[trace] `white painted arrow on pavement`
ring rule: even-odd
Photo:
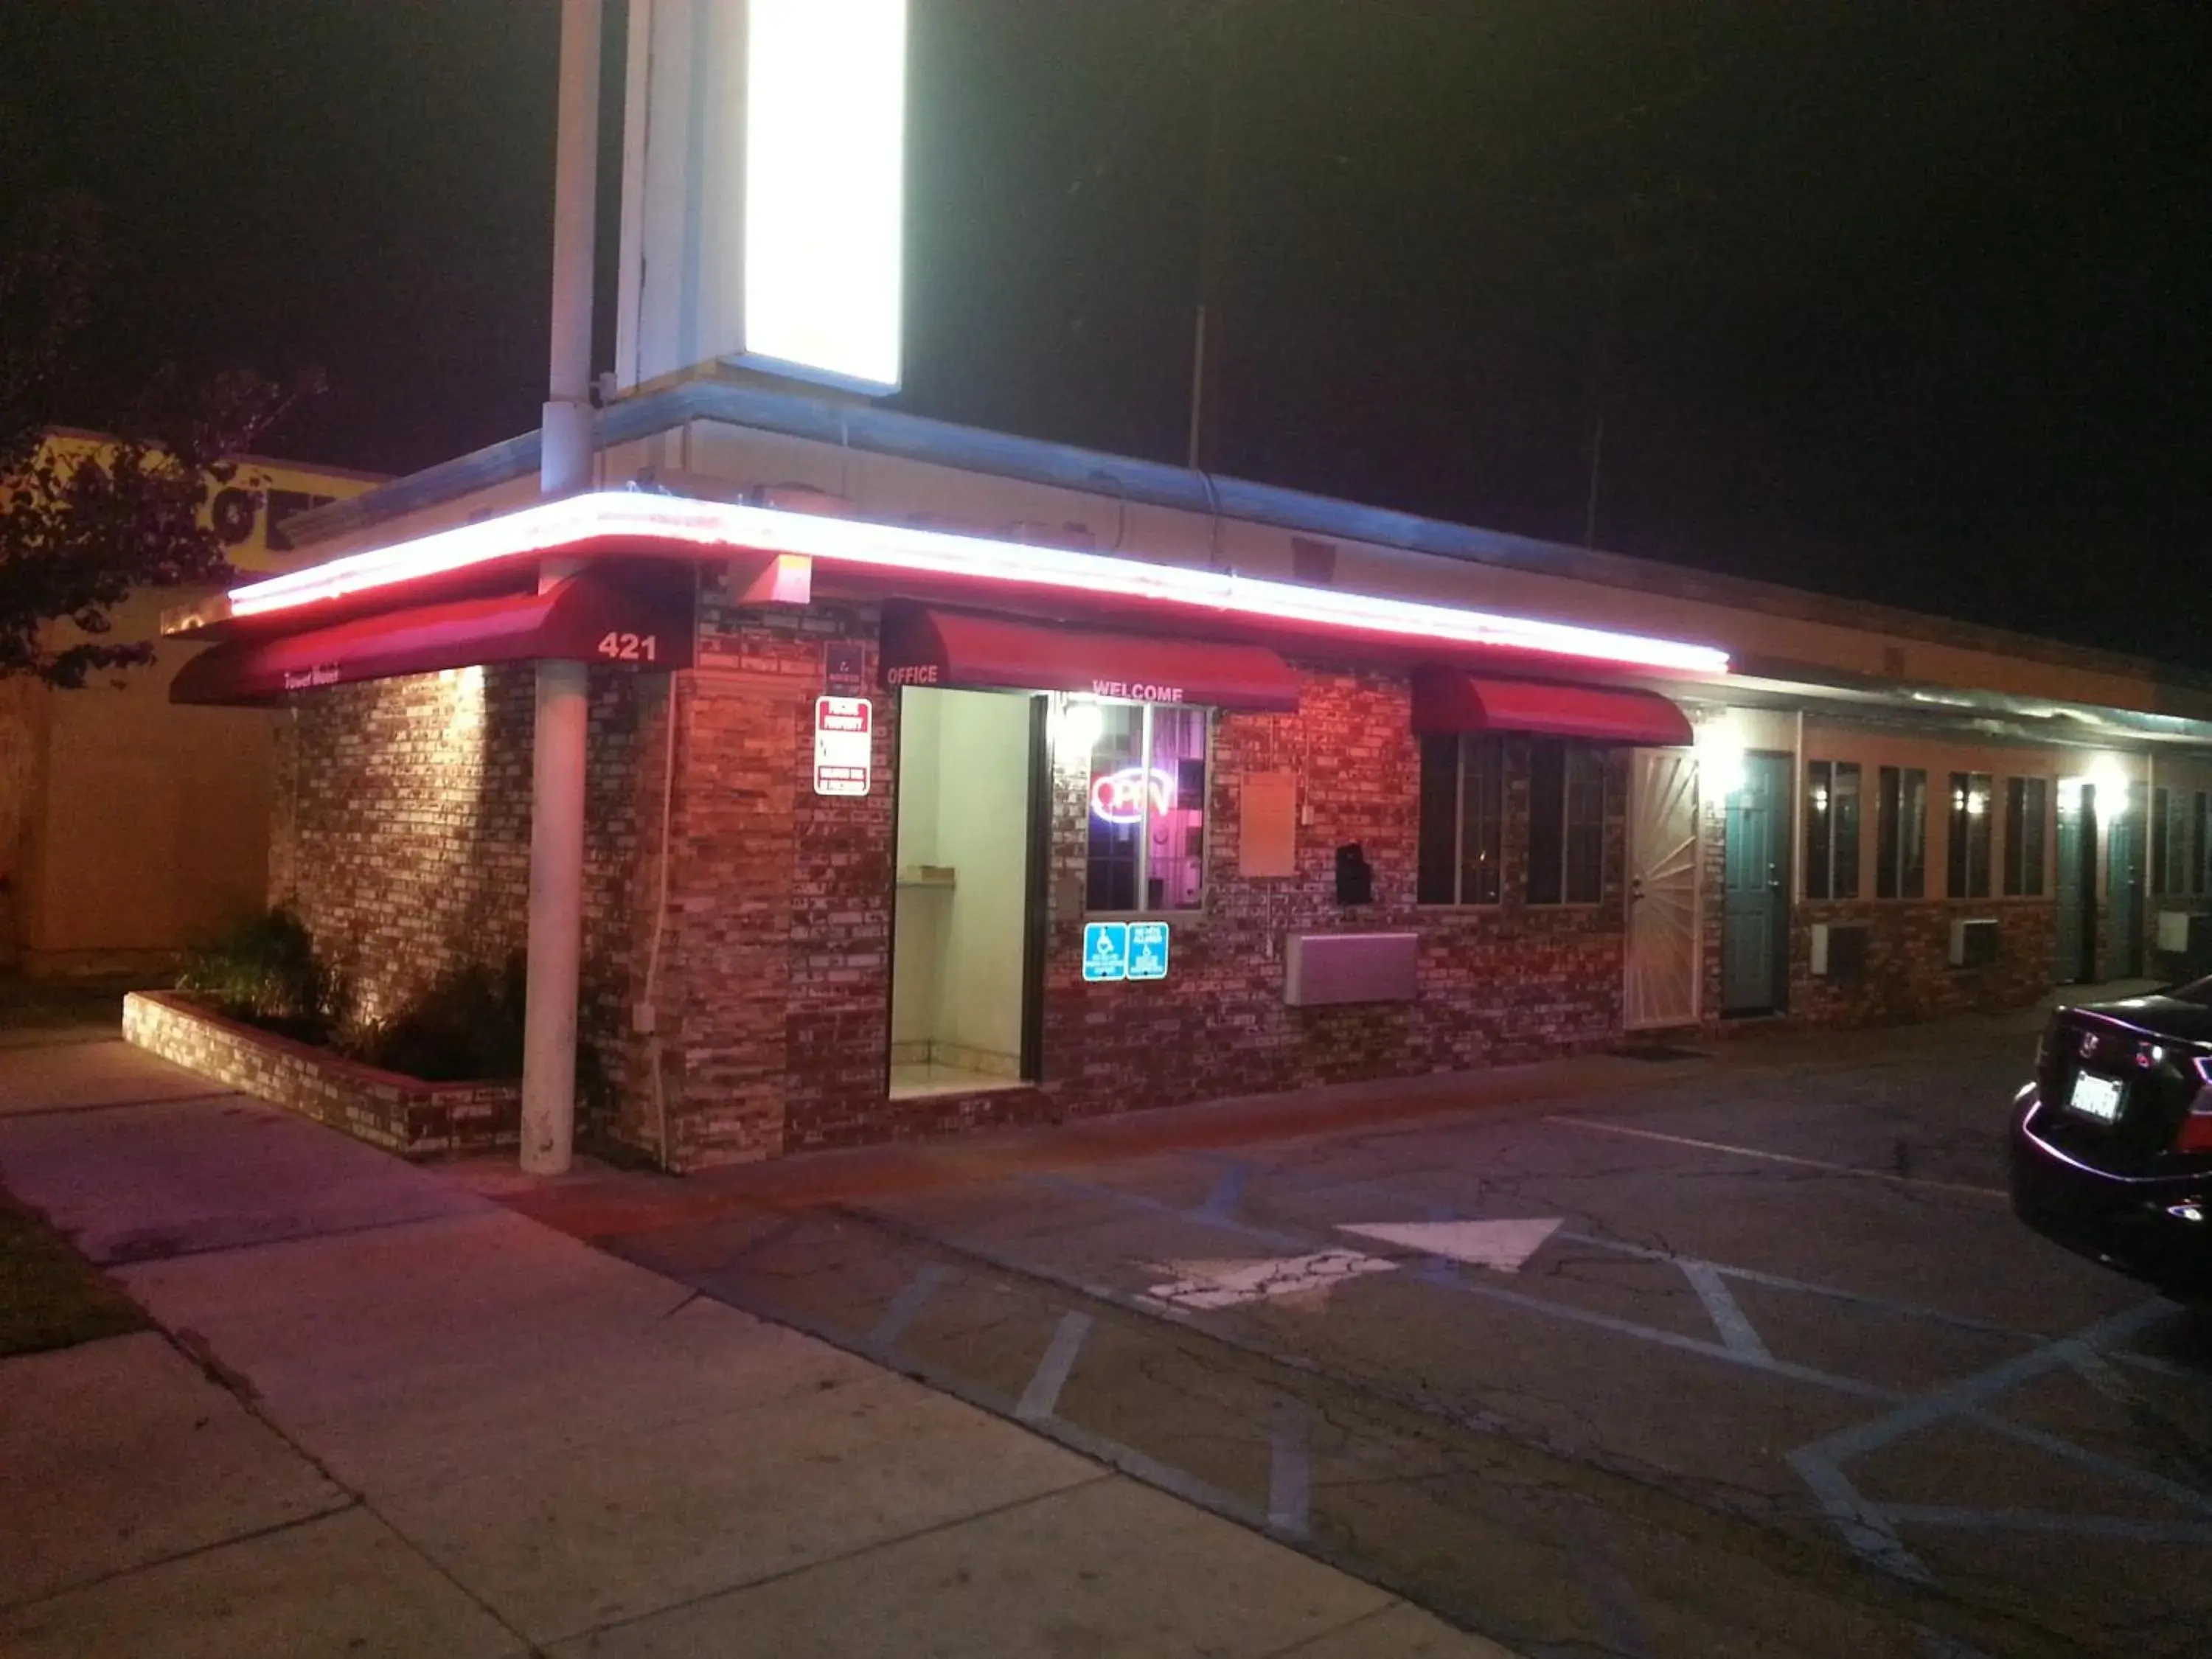
[[[1424,1223],[1385,1223],[1340,1224],[1338,1231],[1437,1256],[1507,1273],[1517,1272],[1562,1224],[1564,1218]]]
[[[1171,1282],[1151,1286],[1147,1298],[1176,1309],[1207,1311],[1265,1299],[1297,1298],[1308,1304],[1317,1303],[1340,1285],[1358,1276],[1395,1270],[1394,1262],[1344,1249],[1333,1249],[1310,1255],[1283,1258],[1174,1261],[1155,1264],[1161,1271],[1176,1275]]]

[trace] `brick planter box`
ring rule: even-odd
[[[192,998],[178,993],[133,993],[125,998],[123,1026],[125,1040],[224,1085],[246,1092],[410,1158],[514,1145],[519,1141],[520,1085],[517,1082],[429,1082],[349,1060],[331,1052],[222,1017]]]

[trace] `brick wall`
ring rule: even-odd
[[[1215,1097],[1527,1060],[1607,1045],[1620,1036],[1627,750],[1608,757],[1602,901],[1578,908],[1526,903],[1528,744],[1507,739],[1504,899],[1497,907],[1443,909],[1416,905],[1419,764],[1405,676],[1337,662],[1303,661],[1298,714],[1219,715],[1212,728],[1203,914],[1174,915],[1172,976],[1164,983],[1085,984],[1080,973],[1083,876],[1088,817],[1085,757],[1060,757],[1052,777],[1042,1079],[1032,1088],[887,1100],[897,699],[875,690],[877,787],[865,799],[818,798],[811,792],[811,710],[829,641],[858,641],[872,687],[878,614],[867,605],[820,604],[803,612],[738,611],[711,580],[702,596],[699,666],[666,678],[594,678],[583,1030],[605,1085],[586,1127],[683,1169],[1006,1122],[1062,1120]],[[294,897],[329,952],[354,975],[369,1013],[390,1010],[443,964],[520,946],[527,875],[530,684],[527,671],[491,671],[342,689],[301,698],[282,754],[273,886]],[[1826,1024],[1908,1018],[2028,1001],[2048,979],[2051,907],[2008,904],[1996,967],[1954,971],[1946,962],[1951,916],[1991,908],[1929,903],[1800,908],[1792,922],[1792,1021]],[[1283,1006],[1281,939],[1287,932],[1409,928],[1421,935],[1416,1002],[1298,1011]],[[1249,880],[1237,872],[1243,780],[1256,772],[1295,773],[1302,806],[1294,875]],[[1809,924],[1863,915],[1877,931],[1869,975],[1848,988],[1808,975]],[[1720,813],[1705,809],[1705,1005],[1712,1030],[1720,976]],[[1376,872],[1376,902],[1346,908],[1334,902],[1334,848],[1359,842]]]
[[[498,964],[526,942],[532,671],[513,666],[453,671],[311,693],[297,697],[279,735],[270,896],[298,908],[323,955],[349,977],[360,1020],[388,1018],[445,969],[471,961]],[[624,1022],[635,913],[641,789],[658,783],[658,767],[639,765],[641,712],[658,721],[657,701],[635,676],[593,671],[588,727],[584,987],[580,1016],[590,1067],[618,1080],[626,1060],[617,1037]],[[605,1110],[603,1098],[586,1100],[586,1110]]]
[[[1207,907],[1202,918],[1170,917],[1174,936],[1172,976],[1160,983],[1087,984],[1081,979],[1081,913],[1053,915],[1047,970],[1045,1090],[1062,1113],[1076,1115],[1313,1084],[1469,1067],[1552,1055],[1603,1043],[1620,1028],[1626,752],[1614,754],[1607,769],[1604,898],[1595,906],[1531,906],[1525,902],[1528,744],[1508,739],[1504,896],[1498,907],[1443,909],[1416,906],[1419,760],[1405,678],[1321,665],[1302,665],[1301,710],[1295,715],[1225,714],[1216,717],[1206,837]],[[1421,936],[1418,1001],[1297,1010],[1283,1005],[1281,939],[1287,931],[1416,930]],[[1297,772],[1303,813],[1294,877],[1249,880],[1237,875],[1240,787],[1248,772]],[[1053,891],[1059,896],[1082,873],[1088,829],[1085,757],[1056,757]],[[1376,873],[1374,904],[1343,908],[1334,898],[1334,848],[1358,842]]]
[[[1970,1012],[1996,1012],[2032,1004],[2052,982],[2056,907],[2049,902],[2014,901],[1860,902],[1803,902],[1792,910],[1790,1016],[1808,1024],[1841,1025],[1901,1023]],[[1821,922],[1864,926],[1869,931],[1866,970],[1855,983],[1812,976],[1811,927]],[[1985,967],[1952,967],[1948,958],[1953,921],[1970,918],[1997,921],[1997,960]]]
[[[514,1145],[519,1139],[520,1088],[514,1082],[426,1083],[351,1061],[316,1048],[224,1018],[178,993],[134,993],[125,998],[123,1026],[125,1040],[228,1087],[257,1097],[409,1157]]]
[[[2048,900],[1915,900],[1796,901],[1790,914],[1787,1010],[1747,1021],[1721,1018],[1723,951],[1724,812],[1717,801],[1705,801],[1700,806],[1704,1029],[1710,1035],[1774,1027],[1831,1028],[1907,1022],[1968,1012],[1993,1012],[2030,1005],[2052,984],[2057,906]],[[1821,922],[1865,925],[1869,930],[1865,971],[1854,983],[1815,976],[1811,972],[1812,927]],[[1948,960],[1951,926],[1955,920],[1994,917],[1999,921],[1997,961],[1984,968],[1952,968]]]
[[[732,611],[711,589],[702,607],[701,667],[679,681],[674,837],[653,1035],[628,1040],[624,1076],[662,1082],[657,1102],[627,1092],[617,1132],[641,1146],[659,1145],[658,1116],[666,1115],[672,1162],[684,1167],[1013,1121],[1060,1119],[1322,1081],[1412,1073],[1540,1057],[1606,1043],[1620,1025],[1626,754],[1609,765],[1604,900],[1594,907],[1529,907],[1516,865],[1500,907],[1444,912],[1415,906],[1418,757],[1404,677],[1307,664],[1301,713],[1294,716],[1227,714],[1216,720],[1206,840],[1208,901],[1204,916],[1174,916],[1173,976],[1163,984],[1086,985],[1080,977],[1080,908],[1051,915],[1046,969],[1044,1073],[1040,1088],[886,1100],[897,700],[875,692],[877,787],[864,799],[815,797],[810,785],[811,700],[821,690],[823,643],[851,638],[872,653],[878,617],[867,606],[817,606],[802,616]],[[1282,933],[1329,928],[1419,930],[1422,998],[1411,1005],[1294,1010],[1282,1005]],[[1240,781],[1253,770],[1297,771],[1312,820],[1301,830],[1296,876],[1248,882],[1237,875]],[[1080,892],[1088,813],[1085,757],[1055,769],[1051,858],[1054,904]],[[1334,847],[1359,841],[1376,873],[1376,903],[1346,909],[1334,902]],[[1509,743],[1508,847],[1525,843],[1527,744]]]
[[[717,585],[702,594],[699,667],[677,678],[675,765],[667,904],[660,909],[655,834],[644,836],[633,949],[640,1000],[652,1003],[653,1030],[620,1042],[624,1088],[613,1128],[621,1139],[657,1149],[665,1120],[668,1160],[682,1168],[775,1156],[793,1146],[862,1139],[882,1111],[887,1052],[894,702],[877,697],[876,788],[865,799],[819,798],[811,792],[812,698],[822,690],[823,643],[848,637],[866,643],[871,678],[877,617],[865,607],[817,606],[803,613],[734,613]],[[659,969],[648,997],[642,985],[656,910],[660,915]],[[657,755],[637,769],[657,786],[662,772]],[[659,823],[657,799],[640,814],[651,832]],[[646,750],[666,738],[656,717]]]

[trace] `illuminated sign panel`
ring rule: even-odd
[[[1101,820],[1115,824],[1136,824],[1144,818],[1144,768],[1133,766],[1097,777],[1091,787],[1091,812]],[[1156,767],[1150,772],[1152,805],[1155,815],[1163,815],[1173,810],[1176,796],[1176,779],[1168,771]]]
[[[750,0],[746,42],[744,352],[769,368],[784,368],[874,390],[895,390],[900,380],[907,0]]]

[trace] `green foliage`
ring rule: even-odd
[[[283,387],[241,368],[194,375],[172,364],[155,369],[132,395],[93,401],[114,434],[89,453],[45,441],[65,413],[85,406],[81,356],[94,314],[103,264],[98,213],[82,198],[63,197],[0,206],[0,678],[22,673],[64,689],[82,686],[89,674],[150,661],[149,641],[108,641],[112,610],[134,590],[220,580],[230,574],[222,543],[204,514],[214,492],[237,474],[230,457],[248,451],[293,404],[320,390],[320,377],[309,374]]]
[[[353,1056],[380,1067],[430,1081],[513,1079],[521,1074],[526,996],[526,957],[517,951],[499,966],[481,963],[463,963],[443,971],[391,1018],[356,1034],[348,1046]]]
[[[356,1024],[349,988],[316,953],[309,930],[294,912],[280,907],[248,921],[191,957],[177,981],[179,988],[204,997],[231,1018],[343,1053],[352,1059],[426,1081],[504,1080],[519,1077],[522,1069],[527,959],[518,951],[499,964],[472,961],[445,969],[392,1014],[375,1023]],[[601,1101],[606,1085],[591,1050],[579,1051],[579,1087],[589,1101]]]
[[[346,1020],[349,999],[343,978],[318,957],[306,925],[290,910],[279,906],[246,921],[212,943],[191,953],[178,978],[178,988],[208,998],[225,1014],[307,1042],[323,1042]]]

